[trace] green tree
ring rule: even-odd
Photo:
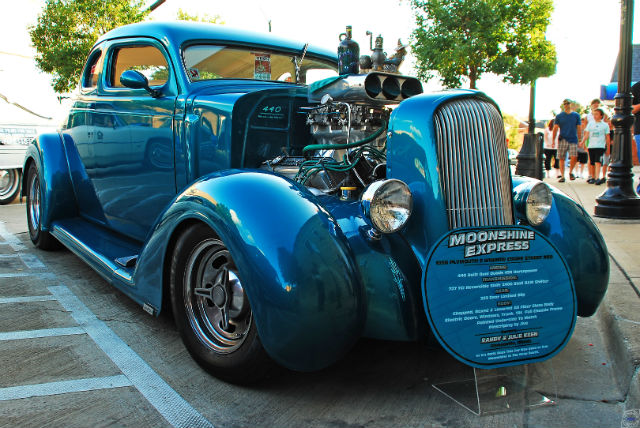
[[[33,44],[36,49],[36,64],[42,71],[53,74],[53,89],[59,93],[69,92],[74,89],[80,77],[81,71],[90,50],[101,35],[118,26],[141,21],[146,17],[148,11],[141,9],[145,0],[47,0],[44,10],[38,17],[36,25],[29,27],[29,33]]]
[[[177,20],[188,21],[193,21],[210,23],[219,24],[225,24],[225,22],[221,19],[220,15],[209,16],[209,14],[205,14],[201,16],[199,15],[191,15],[185,11],[181,7],[177,14]]]
[[[511,83],[528,84],[540,77],[549,76],[555,73],[557,59],[554,45],[544,38],[553,8],[552,0],[411,0],[417,26],[412,35],[412,49],[417,58],[416,67],[420,78],[428,80],[438,73],[443,84],[448,87],[460,87],[463,78],[468,78],[470,88],[475,89],[477,80],[486,72],[502,75],[504,80]]]

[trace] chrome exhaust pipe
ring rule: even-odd
[[[320,101],[324,95],[330,95],[333,100],[344,102],[362,103],[382,105],[398,103],[405,99],[423,92],[422,86],[419,80],[412,77],[386,73],[376,72],[372,72],[367,74],[351,75],[346,75],[317,89],[310,93],[309,97],[311,101]]]

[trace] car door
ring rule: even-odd
[[[109,227],[118,232],[142,242],[160,213],[176,194],[174,167],[173,118],[177,93],[177,84],[170,58],[163,46],[152,38],[138,38],[113,41],[108,45],[104,73],[98,90],[100,102],[96,103],[94,113],[95,117],[94,144],[97,166],[92,182]],[[133,89],[125,87],[119,82],[122,72],[134,69],[148,77],[150,87],[160,92],[160,97],[154,97],[144,89]]]
[[[62,127],[63,140],[75,193],[78,200],[78,209],[81,216],[102,224],[106,222],[92,183],[92,178],[96,175],[97,163],[94,148],[94,118],[93,113],[96,102],[99,100],[97,90],[104,63],[104,44],[94,48],[90,54],[81,78],[78,94],[73,103],[66,122]]]

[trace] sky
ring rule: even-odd
[[[174,20],[179,7],[192,15],[220,15],[228,26],[267,32],[269,20],[274,34],[336,50],[339,42],[338,35],[345,30],[345,25],[352,25],[355,39],[360,45],[361,54],[370,53],[366,30],[384,36],[386,52],[392,53],[399,37],[406,43],[414,26],[414,17],[408,0],[325,0],[321,1],[249,0],[220,1],[210,0],[168,0],[150,15],[155,21]],[[610,81],[619,47],[620,29],[620,0],[555,0],[553,13],[546,37],[556,45],[558,57],[557,71],[554,76],[537,80],[535,119],[546,119],[552,117],[552,111],[559,111],[561,100],[568,97],[586,105],[600,94],[600,85]],[[9,4],[9,0],[0,0],[3,12],[0,16],[0,93],[42,115],[60,118],[64,112],[50,86],[50,77],[36,70],[32,57],[35,53],[30,44],[27,27],[34,24],[44,4],[44,0],[22,0]],[[529,109],[529,86],[505,84],[498,75],[484,74],[478,82],[478,88],[494,98],[504,112],[527,118]],[[405,74],[414,75],[413,60],[409,56],[400,70]],[[6,104],[0,99],[0,120],[6,122],[13,113],[7,111]],[[438,79],[433,79],[424,85],[425,91],[441,90]],[[640,26],[640,5],[636,6],[633,26]],[[24,113],[17,113],[15,121],[26,120]],[[634,43],[640,43],[640,37],[634,37]]]

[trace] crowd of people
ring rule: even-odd
[[[564,110],[547,123],[544,132],[544,165],[547,176],[552,176],[557,172],[558,182],[566,182],[565,172],[567,156],[569,161],[568,170],[569,179],[584,178],[591,184],[600,185],[606,182],[606,176],[610,158],[611,146],[613,139],[613,127],[610,117],[602,106],[599,98],[591,101],[589,113],[582,117],[574,109],[574,104],[570,99],[564,99],[562,106]],[[587,172],[585,177],[584,165],[588,165]]]

